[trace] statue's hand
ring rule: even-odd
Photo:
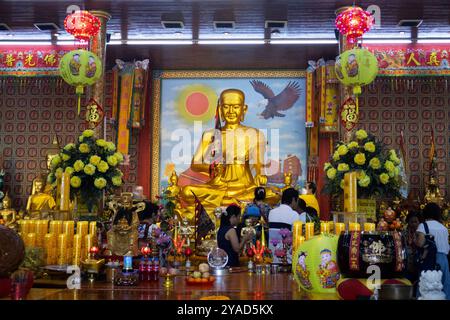
[[[266,175],[256,175],[255,180],[256,185],[259,186],[263,186],[267,185],[267,183],[268,179]]]

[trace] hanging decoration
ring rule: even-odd
[[[112,117],[118,125],[118,139],[117,143],[119,151],[126,155],[129,147],[132,129],[141,129],[144,125],[145,121],[144,117],[148,86],[149,74],[148,68],[149,64],[149,60],[130,62],[126,62],[116,59],[116,67],[113,68],[113,98]]]
[[[99,125],[102,121],[104,117],[104,112],[102,107],[92,98],[91,98],[88,103],[86,107],[86,120],[90,129],[93,129]]]
[[[358,96],[361,92],[361,86],[369,84],[374,80],[378,72],[378,63],[376,58],[369,50],[356,48],[357,49],[348,50],[339,55],[335,64],[335,70],[337,78],[346,86],[353,86],[353,93]]]
[[[92,52],[84,50],[73,50],[62,57],[59,67],[61,76],[68,84],[76,87],[76,93],[78,96],[78,115],[80,112],[80,102],[81,96],[84,92],[84,86],[91,85],[95,83],[102,75],[102,64],[99,58]]]
[[[77,11],[67,16],[64,21],[64,26],[66,31],[71,34],[77,39],[84,41],[89,41],[90,38],[98,34],[100,30],[101,26],[101,22],[99,18],[87,11],[81,10],[82,11]]]
[[[342,126],[349,132],[353,130],[353,129],[356,125],[358,121],[358,116],[357,105],[355,101],[352,97],[348,97],[344,102],[341,107],[340,114]]]
[[[358,39],[362,37],[364,33],[368,32],[373,25],[374,21],[373,16],[368,12],[359,7],[353,6],[344,11],[338,15],[335,21],[336,28],[338,29],[340,33],[344,35],[349,43],[352,44],[356,43]]]

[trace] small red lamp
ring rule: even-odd
[[[101,22],[99,18],[95,16],[88,11],[84,10],[80,10],[73,13],[67,16],[64,21],[64,26],[66,31],[71,34],[77,39],[84,41],[89,41],[90,38],[98,34],[100,30],[101,26]]]
[[[338,15],[335,21],[336,28],[338,29],[340,33],[344,35],[349,43],[357,43],[358,38],[362,37],[364,33],[368,32],[373,25],[374,21],[373,16],[368,12],[359,7],[354,6],[347,9]]]

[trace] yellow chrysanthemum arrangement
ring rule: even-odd
[[[120,187],[123,183],[123,174],[118,167],[124,160],[123,156],[120,152],[116,152],[116,147],[114,143],[101,139],[96,139],[93,130],[85,130],[79,137],[77,143],[70,143],[63,147],[59,155],[55,156],[51,162],[51,172],[49,175],[50,183],[56,186],[56,179],[61,178],[64,172],[70,176],[71,193],[71,197],[80,196],[89,208],[97,204],[104,191],[111,192]]]
[[[325,163],[324,168],[326,179],[325,191],[334,195],[342,193],[344,175],[348,172],[357,171],[358,197],[369,197],[378,195],[397,196],[399,192],[401,180],[400,176],[401,172],[401,161],[394,149],[387,150],[386,146],[379,141],[377,141],[373,135],[369,134],[363,129],[356,131],[352,140],[346,143],[340,142],[336,145],[331,157],[330,162]]]

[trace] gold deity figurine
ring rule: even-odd
[[[252,240],[256,235],[256,230],[254,226],[253,227],[253,223],[252,219],[248,218],[249,219],[245,219],[245,226],[241,231],[241,238],[244,238],[247,234],[251,234],[252,236]],[[244,252],[250,244],[248,243],[247,243]]]
[[[264,170],[268,165],[264,160],[265,148],[266,144],[264,134],[259,130],[242,124],[248,107],[245,103],[245,95],[240,89],[227,89],[221,93],[217,107],[221,118],[216,125],[216,129],[211,129],[204,132],[201,140],[191,163],[191,170],[202,174],[210,178],[205,184],[189,185],[182,188],[180,195],[184,210],[179,214],[192,220],[195,214],[194,205],[196,195],[211,217],[216,207],[225,206],[242,201],[252,201],[254,196],[254,189],[258,186],[267,184],[267,177]],[[273,205],[278,202],[279,196],[271,190],[267,190],[266,201]],[[220,120],[225,122],[222,128]],[[255,172],[255,177],[252,173],[253,168]]]
[[[28,213],[32,217],[38,218],[37,217],[41,218],[42,214],[54,209],[56,207],[56,203],[52,196],[44,192],[44,187],[45,181],[40,177],[33,180],[32,194],[28,198],[26,209]]]
[[[438,205],[442,205],[444,200],[440,192],[439,186],[438,185],[436,179],[432,176],[431,178],[430,176],[430,181],[428,186],[426,190],[426,193],[424,198],[426,203],[433,202],[437,203]]]
[[[108,250],[111,250],[114,255],[126,255],[130,250],[135,257],[139,254],[138,241],[138,234],[139,220],[138,213],[145,209],[145,202],[140,202],[133,205],[133,194],[128,192],[122,193],[119,201],[112,200],[110,203],[110,209],[114,212],[112,228],[107,233]]]
[[[185,218],[183,218],[182,224],[180,224],[178,228],[179,232],[178,233],[185,241],[186,246],[190,246],[190,242],[191,238],[194,234],[194,227],[189,225],[189,223],[187,219]]]
[[[292,187],[292,173],[290,172],[286,173],[284,173],[284,186],[280,191],[281,193],[285,190]]]
[[[20,220],[20,216],[17,215],[15,210],[11,208],[11,199],[8,194],[8,192],[7,191],[2,201],[3,207],[2,211],[1,209],[0,211],[0,215],[3,221],[4,226],[8,227],[17,231],[18,229],[18,220]]]
[[[169,185],[166,189],[167,192],[169,193],[168,196],[173,197],[177,197],[181,190],[181,189],[178,185],[178,177],[176,173],[176,171],[173,171],[169,179]]]

